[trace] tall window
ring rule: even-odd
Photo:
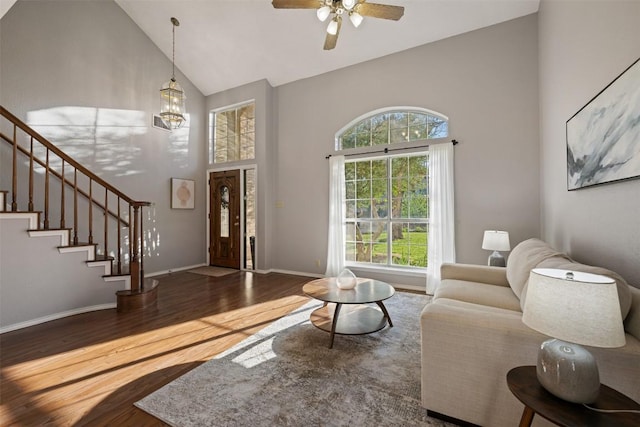
[[[212,118],[212,133],[213,145],[213,159],[214,163],[223,163],[253,159],[255,158],[255,103],[251,102],[239,106],[215,112]]]
[[[427,267],[428,205],[428,153],[420,153],[411,155],[397,156],[386,156],[376,159],[349,161],[345,163],[345,256],[347,262],[358,262],[374,264]]]
[[[378,155],[364,159],[346,160],[344,170],[344,216],[345,232],[344,241],[345,263],[351,263],[426,268],[428,263],[427,255],[429,224],[429,155],[427,149],[409,154]],[[376,114],[359,120],[338,135],[336,140],[338,150],[388,145],[446,137],[448,133],[448,122],[446,118],[432,112],[411,110],[393,110]]]

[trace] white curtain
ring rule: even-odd
[[[325,275],[328,277],[336,277],[344,268],[344,225],[343,221],[345,184],[344,179],[344,169],[345,159],[343,155],[331,156],[329,160],[330,174],[329,213],[329,222],[328,241],[327,264]]]
[[[427,257],[428,261],[426,293],[432,295],[440,284],[440,268],[442,263],[455,262],[454,185],[454,172],[453,143],[448,143],[430,145],[429,150],[429,202],[430,210],[429,214],[428,253]]]

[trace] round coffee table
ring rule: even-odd
[[[323,307],[314,310],[310,317],[312,324],[320,329],[330,333],[330,339],[329,348],[332,348],[335,334],[348,335],[368,334],[383,329],[388,322],[389,326],[394,327],[386,308],[382,302],[394,295],[395,289],[390,285],[384,282],[372,279],[358,278],[355,288],[347,290],[339,289],[336,283],[336,278],[323,278],[309,282],[303,286],[303,291],[306,295],[324,302]],[[376,303],[380,309],[365,305],[370,303]]]

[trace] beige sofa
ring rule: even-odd
[[[506,383],[506,374],[511,368],[523,365],[535,365],[539,346],[547,337],[527,327],[521,320],[529,273],[532,268],[558,268],[604,274],[616,279],[626,333],[626,346],[613,349],[589,348],[597,359],[602,383],[613,387],[640,403],[640,289],[630,287],[619,275],[604,269],[577,263],[538,239],[531,239],[518,244],[510,254],[506,268],[459,264],[444,264],[441,270],[442,284],[435,293],[432,303],[428,304],[421,313],[422,405],[430,411],[478,425],[493,427],[517,425],[524,407],[510,392]],[[534,425],[550,425],[544,419],[535,416]]]

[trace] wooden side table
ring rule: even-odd
[[[623,412],[615,413],[605,413],[592,410],[582,405],[565,401],[551,394],[541,386],[537,378],[535,366],[522,366],[510,370],[507,375],[508,386],[511,391],[525,406],[519,426],[526,427],[531,426],[535,413],[560,426],[571,427],[578,426],[591,427],[609,427],[613,426],[624,427],[628,426],[633,427],[640,426],[640,413]],[[596,402],[589,406],[605,410],[633,410],[640,411],[640,405],[623,394],[605,385],[601,385],[600,394]]]

